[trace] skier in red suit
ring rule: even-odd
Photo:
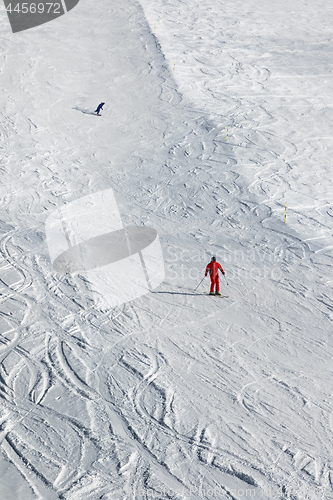
[[[206,277],[208,273],[210,274],[211,282],[210,294],[213,295],[214,293],[214,287],[216,284],[216,290],[215,295],[220,295],[219,288],[219,279],[218,270],[222,271],[223,276],[225,273],[221,265],[216,261],[216,257],[212,257],[211,262],[207,265],[205,273]]]

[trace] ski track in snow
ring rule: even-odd
[[[0,166],[2,181],[0,233],[0,310],[1,478],[4,500],[23,499],[198,499],[215,497],[227,500],[244,498],[245,490],[255,498],[298,499],[333,498],[331,377],[332,329],[332,183],[330,172],[332,153],[332,63],[328,60],[333,7],[309,6],[298,0],[292,12],[283,5],[268,8],[253,0],[249,3],[194,1],[192,5],[176,0],[113,4],[103,0],[98,6],[87,0],[58,21],[13,36],[6,27],[1,31]],[[124,223],[156,227],[162,243],[166,269],[165,283],[145,297],[111,310],[94,303],[84,276],[61,275],[52,270],[45,241],[45,220],[51,212],[83,195],[113,187]],[[193,294],[211,254],[217,254],[227,272],[229,285],[220,282],[229,299],[220,299],[199,295],[209,287],[207,281]],[[100,120],[88,114],[102,98],[107,104]],[[283,224],[284,202],[288,201],[288,224]],[[0,11],[2,26],[8,26],[4,9]]]

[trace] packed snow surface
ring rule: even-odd
[[[0,140],[1,210],[0,214],[1,360],[0,376],[1,500],[151,500],[268,498],[275,500],[333,499],[333,342],[332,338],[333,190],[332,164],[333,152],[333,5],[332,1],[181,0],[82,0],[70,13],[42,26],[12,35],[4,6],[0,8]],[[157,231],[163,254],[165,278],[161,285],[140,297],[113,308],[95,298],[85,272],[61,273],[52,266],[46,228],[47,217],[82,197],[112,189],[124,226],[147,226]],[[195,291],[213,254],[227,272],[220,285],[224,298],[208,296],[209,277]],[[92,114],[101,100],[106,103],[101,118]],[[96,274],[104,280],[103,265]]]

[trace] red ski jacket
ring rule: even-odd
[[[225,274],[223,269],[221,265],[218,262],[214,261],[216,262],[211,262],[207,265],[205,273],[205,275],[206,277],[209,271],[211,278],[216,278],[217,275],[218,277],[218,269],[220,269],[221,270],[223,275]]]

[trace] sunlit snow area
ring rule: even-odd
[[[49,23],[13,35],[3,3],[0,7],[0,300],[0,437],[0,500],[240,500],[246,498],[278,500],[333,500],[333,294],[333,5],[332,1],[240,0],[82,0],[71,12]],[[58,245],[72,245],[60,216],[58,236],[50,236],[48,221],[65,212],[87,240],[108,230],[102,226],[116,205],[124,227],[135,227],[158,236],[162,257],[159,266],[161,279],[135,299],[122,299],[136,284],[131,268],[120,259],[117,278],[100,263],[92,270],[54,266]],[[209,296],[210,278],[203,279],[206,266],[214,254],[227,273],[220,281],[222,297]],[[88,215],[80,209],[97,197],[100,203]],[[106,102],[100,118],[93,113],[100,102]]]

